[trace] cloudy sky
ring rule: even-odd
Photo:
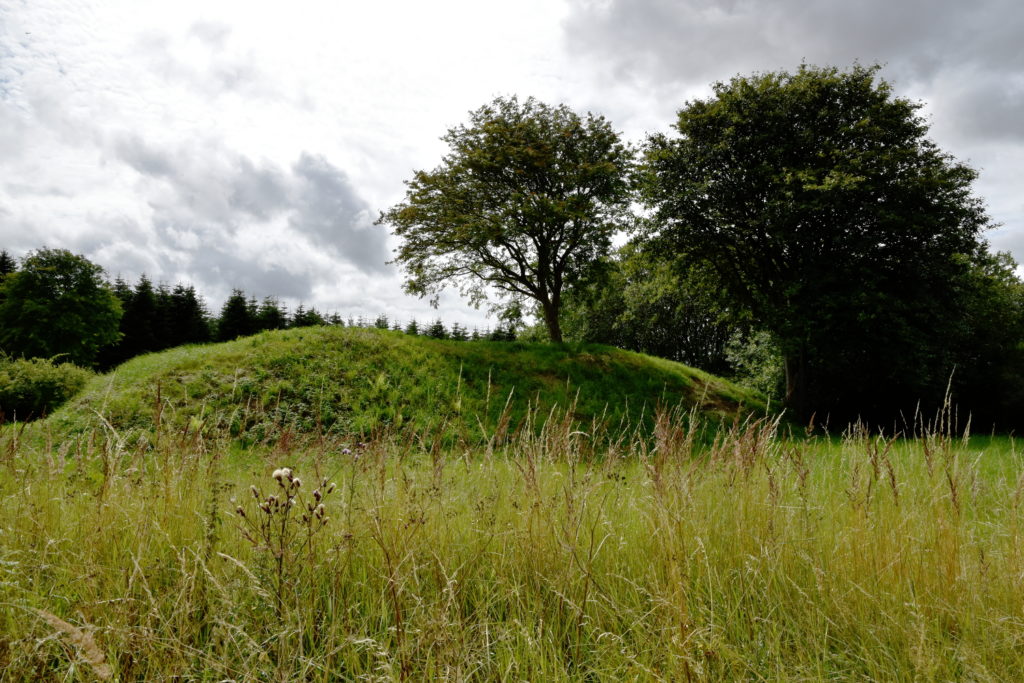
[[[401,273],[387,263],[396,244],[383,228],[372,225],[379,212],[403,198],[403,182],[414,170],[436,166],[445,149],[438,137],[496,96],[518,94],[604,115],[632,141],[669,128],[675,111],[688,99],[707,95],[710,83],[744,73],[818,64],[879,63],[899,94],[923,101],[938,145],[982,172],[976,187],[1000,227],[987,235],[992,244],[1024,261],[1024,199],[1020,179],[1024,155],[1024,10],[1017,0],[656,0],[522,0],[498,3],[481,0],[288,2],[0,0],[0,247],[18,256],[42,246],[72,249],[131,281],[144,272],[157,281],[194,283],[216,309],[233,287],[343,314],[425,319],[437,315],[424,302],[401,293]],[[488,324],[454,294],[442,299],[440,313],[449,322]]]

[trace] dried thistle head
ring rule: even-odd
[[[275,469],[271,476],[282,486],[286,486],[285,481],[291,482],[293,475],[291,468],[286,467]]]

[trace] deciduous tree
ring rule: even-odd
[[[777,338],[785,359],[788,404],[800,414],[836,409],[850,413],[892,410],[896,399],[922,398],[944,385],[951,368],[941,340],[958,318],[955,297],[944,295],[984,251],[979,233],[989,225],[986,211],[971,189],[976,172],[939,150],[927,137],[928,126],[918,112],[920,105],[894,95],[890,86],[877,78],[877,67],[856,66],[847,71],[803,66],[795,73],[765,73],[715,84],[712,97],[688,102],[678,114],[675,136],[651,136],[646,155],[645,199],[655,211],[654,233],[683,253],[713,265],[732,297]]]
[[[80,366],[92,366],[100,348],[117,340],[119,336],[118,325],[122,312],[120,303],[103,277],[103,268],[67,250],[43,248],[31,253],[23,259],[19,270],[6,276],[0,284],[0,345],[8,354],[16,356],[50,358],[59,356]]]
[[[443,138],[450,151],[433,171],[417,171],[407,185],[406,199],[382,214],[378,223],[390,226],[402,241],[394,261],[406,271],[405,291],[435,298],[444,287],[454,285],[476,305],[497,292],[496,310],[515,310],[527,303],[536,305],[553,342],[563,339],[559,320],[563,289],[585,278],[608,251],[612,234],[625,227],[630,190],[627,180],[633,154],[603,117],[588,114],[582,117],[565,106],[551,106],[531,98],[524,101],[502,97],[470,114],[470,123],[452,128]]]

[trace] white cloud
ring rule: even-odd
[[[478,2],[474,0],[274,3],[226,2],[120,3],[95,0],[35,0],[0,5],[0,247],[19,253],[44,245],[72,248],[130,279],[146,271],[154,281],[193,281],[216,307],[233,287],[352,315],[432,318],[426,303],[402,294],[400,273],[384,264],[395,244],[382,228],[371,225],[378,212],[400,200],[412,170],[435,166],[445,151],[438,137],[496,95],[532,96],[603,114],[635,140],[668,126],[684,99],[707,92],[709,82],[746,71],[794,67],[801,62],[881,61],[901,92],[926,99],[939,143],[984,170],[979,188],[1004,228],[992,241],[1024,255],[1024,213],[1014,181],[1024,155],[1021,12],[1011,0],[983,0],[979,3],[892,2],[655,0]],[[453,294],[443,297],[440,312],[449,321],[484,321]]]

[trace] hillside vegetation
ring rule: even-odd
[[[386,431],[436,435],[447,441],[486,438],[554,414],[567,415],[584,428],[620,430],[648,425],[655,408],[696,409],[715,420],[765,408],[758,396],[726,381],[680,364],[603,346],[566,346],[513,343],[441,341],[383,330],[323,327],[271,332],[216,345],[183,347],[137,358],[90,382],[77,397],[38,427],[49,434],[78,434],[102,427],[115,430],[122,438],[146,437],[156,426],[238,439],[243,445],[271,442],[297,435],[369,437]]]
[[[789,438],[770,417],[733,420],[747,406],[764,409],[730,384],[668,362],[606,348],[436,341],[377,330],[324,328],[268,333],[220,345],[182,348],[138,358],[91,382],[75,399],[45,421],[0,429],[0,669],[3,680],[528,680],[561,681],[880,680],[1017,680],[1024,665],[1021,532],[1024,463],[1012,439],[954,435],[948,414],[910,440],[849,428],[843,436]]]

